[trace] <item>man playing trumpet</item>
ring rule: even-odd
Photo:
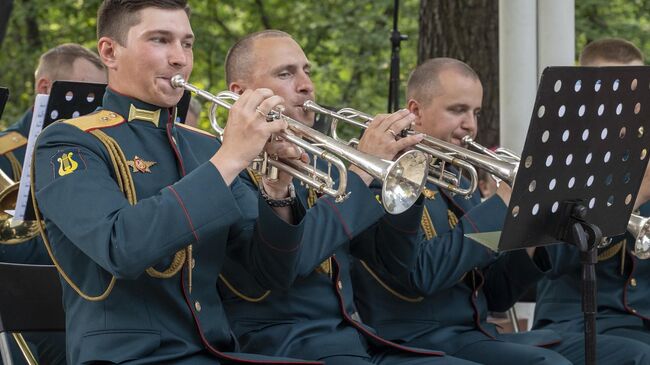
[[[421,203],[399,215],[387,215],[368,186],[374,179],[357,166],[351,166],[347,175],[350,197],[342,203],[335,203],[332,198],[319,195],[312,189],[296,185],[297,197],[308,208],[305,219],[307,223],[302,245],[304,250],[299,264],[299,274],[287,289],[273,290],[258,283],[247,273],[249,269],[228,260],[219,284],[229,319],[244,350],[272,355],[297,357],[323,361],[331,365],[377,364],[469,364],[437,352],[405,347],[376,336],[373,330],[361,322],[353,301],[353,288],[350,277],[351,254],[364,253],[386,259],[386,267],[399,266],[411,259],[413,250],[408,238],[417,232],[417,225],[421,212]],[[285,99],[283,114],[310,126],[315,122],[313,113],[302,109],[303,102],[314,99],[315,90],[310,78],[310,64],[301,48],[289,34],[271,30],[252,34],[237,42],[229,52],[226,63],[227,82],[230,90],[239,93],[261,87],[269,88]],[[396,135],[414,121],[414,116],[403,110],[392,114],[376,116],[362,137],[358,149],[390,161],[403,150],[421,141],[421,136],[416,135],[397,140]],[[250,187],[255,188],[260,180],[246,173]],[[366,237],[362,242],[356,238],[361,234]]]
[[[285,158],[296,158],[295,149],[266,143],[272,134],[284,132],[286,124],[283,120],[266,121],[267,113],[285,100],[266,89],[246,90],[231,110],[222,146],[209,134],[174,123],[176,108],[184,90],[173,88],[169,80],[177,74],[187,79],[192,71],[194,39],[186,0],[104,0],[98,12],[97,29],[99,54],[108,71],[108,85],[101,109],[90,115],[53,124],[40,134],[35,152],[33,193],[37,210],[42,211],[47,248],[62,277],[64,307],[66,311],[67,357],[69,363],[210,364],[240,361],[251,363],[287,363],[283,360],[231,352],[238,351],[215,286],[227,250],[231,250],[230,259],[240,261],[259,282],[274,288],[286,286],[299,259],[303,225],[293,213],[293,205],[273,208],[263,199],[259,199],[236,177],[264,148]],[[262,183],[270,199],[287,199],[291,176],[281,174],[277,180]]]
[[[496,195],[481,203],[477,192],[469,199],[451,195],[447,191],[429,183],[418,241],[418,252],[413,264],[398,274],[387,272],[378,260],[356,262],[354,273],[356,296],[362,318],[377,329],[380,336],[408,345],[445,351],[453,356],[485,364],[577,364],[582,362],[582,335],[559,336],[551,330],[509,335],[498,334],[494,325],[487,322],[487,311],[505,311],[531,286],[550,269],[550,261],[545,249],[518,250],[499,255],[466,237],[466,233],[497,231],[502,229],[511,190],[503,181],[497,189]],[[475,137],[482,100],[482,85],[476,73],[463,62],[448,58],[437,58],[426,61],[414,70],[408,82],[407,97],[409,109],[416,117],[415,129],[437,139],[460,146],[464,136]],[[603,363],[610,363],[617,351],[624,352],[618,344],[607,343],[608,351],[598,351]],[[643,358],[637,353],[630,353],[628,359]]]
[[[599,250],[596,268],[598,296],[597,301],[596,330],[599,335],[597,352],[602,353],[601,347],[610,339],[603,340],[599,337],[616,338],[624,342],[627,349],[642,348],[647,352],[650,347],[650,330],[647,322],[650,317],[650,307],[649,303],[650,283],[647,279],[650,272],[650,262],[635,256],[635,236],[629,234],[610,238],[610,244]],[[584,324],[581,308],[581,282],[579,249],[570,245],[555,245],[547,247],[554,268],[538,285],[534,328],[548,328],[564,332],[582,333]],[[606,38],[592,42],[586,46],[580,57],[580,64],[584,66],[600,67],[605,66],[643,66],[643,55],[638,48],[626,40],[614,38]],[[650,198],[650,165],[647,167],[635,204],[634,210],[640,209],[640,214],[646,217],[650,216],[650,205],[646,203]]]

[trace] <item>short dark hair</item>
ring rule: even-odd
[[[106,36],[116,40],[119,44],[124,45],[126,42],[129,29],[140,22],[139,11],[145,8],[154,8],[175,10],[182,9],[190,16],[190,8],[188,4],[188,0],[104,0],[99,8],[97,16],[97,39]]]
[[[434,94],[438,86],[439,76],[444,70],[452,69],[464,76],[480,81],[479,77],[473,69],[465,63],[457,59],[440,57],[429,59],[418,66],[411,74],[408,80],[407,87],[407,99],[414,99],[421,102],[428,101]]]
[[[644,62],[644,58],[643,53],[632,43],[624,39],[616,38],[603,38],[590,43],[582,50],[579,61],[581,66],[588,66],[592,65],[599,60],[607,61],[617,63],[627,64],[636,61]]]
[[[283,31],[270,29],[249,34],[236,42],[228,51],[225,62],[225,72],[227,85],[236,80],[241,78],[245,75],[250,73],[253,61],[251,55],[253,42],[257,39],[266,38],[285,38],[283,37],[294,38],[289,34]]]
[[[86,48],[76,43],[66,43],[57,46],[47,51],[40,57],[38,66],[35,72],[36,79],[45,75],[52,80],[62,80],[67,79],[69,74],[73,71],[73,63],[78,59],[83,59],[88,61],[100,70],[106,70],[98,55]]]

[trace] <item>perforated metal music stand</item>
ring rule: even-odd
[[[4,87],[0,87],[0,118],[2,117],[6,103],[8,99],[9,95],[9,89]]]
[[[106,88],[105,84],[88,83],[67,81],[55,81],[52,86],[44,118],[43,129],[57,120],[74,118],[91,113],[101,106],[103,96]],[[31,196],[32,195],[28,195],[24,219],[27,220],[35,220]]]
[[[585,346],[587,364],[595,364],[595,339],[596,287],[595,280],[596,246],[603,236],[614,236],[624,233],[647,165],[650,145],[650,66],[589,68],[583,67],[552,67],[545,70],[542,76],[522,156],[498,249],[507,250],[551,244],[559,241],[577,245],[581,251],[581,260],[583,264],[583,310],[585,314]]]

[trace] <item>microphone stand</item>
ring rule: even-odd
[[[396,111],[400,108],[399,97],[400,67],[400,48],[401,42],[407,40],[408,36],[401,34],[398,29],[399,9],[399,0],[395,0],[394,3],[393,24],[393,28],[390,39],[392,52],[391,55],[391,62],[389,86],[388,107],[387,109],[389,113]]]

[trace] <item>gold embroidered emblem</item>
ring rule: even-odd
[[[132,168],[132,172],[135,173],[139,172],[144,173],[151,173],[150,167],[158,163],[154,161],[147,161],[143,160],[137,156],[138,155],[134,156],[133,160],[127,160],[127,165]]]
[[[74,153],[70,152],[68,153],[63,153],[57,160],[60,164],[59,171],[58,169],[59,176],[64,176],[73,172],[78,168],[78,164],[72,157]]]
[[[433,200],[434,200],[437,193],[437,191],[431,190],[427,188],[424,188],[422,192],[422,193],[426,199]]]

